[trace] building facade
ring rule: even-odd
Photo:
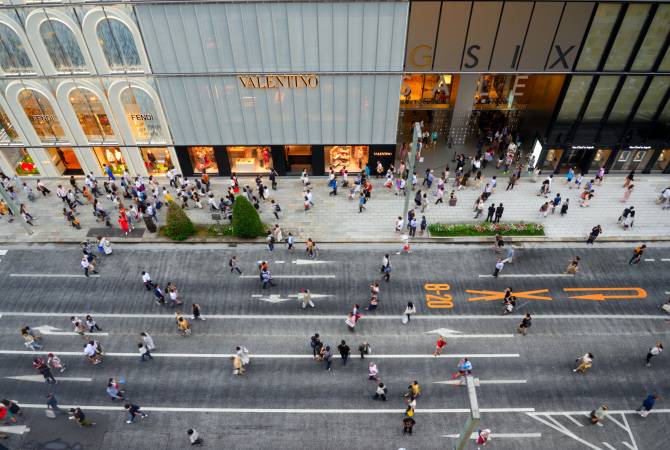
[[[114,172],[160,176],[173,166],[186,175],[205,173],[216,175],[266,173],[273,167],[281,174],[307,171],[319,175],[330,167],[356,172],[379,160],[388,163],[396,157],[398,146],[410,140],[410,124],[418,119],[453,143],[473,142],[488,129],[505,126],[519,132],[537,164],[557,172],[576,165],[586,171],[602,164],[611,170],[670,171],[670,62],[669,43],[670,4],[661,2],[511,1],[357,1],[343,2],[99,0],[3,0],[0,4],[0,168],[4,173],[47,177],[89,173],[101,175],[107,166]]]

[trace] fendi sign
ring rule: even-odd
[[[243,87],[250,89],[274,89],[283,88],[290,89],[309,88],[313,89],[318,87],[319,81],[318,75],[310,74],[300,74],[296,75],[255,75],[237,76]]]

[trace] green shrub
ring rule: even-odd
[[[190,219],[180,206],[174,202],[171,202],[168,207],[165,234],[173,240],[180,241],[186,240],[187,238],[195,233],[195,228]]]
[[[254,238],[265,234],[265,230],[258,213],[251,203],[244,196],[237,196],[233,206],[233,212],[232,227],[234,236],[246,238]]]
[[[447,224],[435,223],[428,226],[431,236],[449,237],[468,236],[494,236],[497,234],[509,236],[544,236],[544,228],[542,224],[526,223],[493,224],[493,223],[484,222],[477,224]]]

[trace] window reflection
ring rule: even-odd
[[[57,71],[62,72],[87,72],[84,56],[71,29],[62,22],[52,19],[46,19],[40,26],[40,33],[53,63]]]
[[[651,122],[659,107],[670,84],[670,77],[664,76],[656,76],[652,81],[641,103],[636,112],[634,122]]]
[[[630,4],[627,11],[621,26],[618,31],[614,44],[610,52],[605,66],[605,70],[623,70],[626,66],[634,45],[646,19],[650,8],[650,4]]]
[[[599,65],[603,52],[608,41],[613,27],[616,21],[621,5],[614,3],[600,3],[597,10],[590,28],[589,33],[577,65],[577,70],[596,70]]]
[[[112,71],[125,71],[123,70],[137,71],[141,68],[141,64],[139,54],[132,34],[125,24],[117,19],[109,18],[101,21],[97,27],[97,34],[99,43],[103,50],[106,59],[109,66]]]
[[[651,70],[656,59],[664,43],[668,30],[668,25],[670,22],[670,4],[663,4],[658,7],[651,25],[648,30],[641,46],[636,55],[632,70],[639,71]]]
[[[18,135],[15,130],[4,110],[0,107],[0,142],[5,143],[20,142]]]
[[[114,139],[114,134],[108,117],[100,100],[96,94],[89,90],[77,88],[70,92],[69,96],[69,100],[74,110],[78,120],[89,142],[103,142],[109,138]]]
[[[5,73],[20,73],[33,72],[33,68],[30,59],[23,46],[23,44],[15,31],[5,24],[0,23],[0,65]]]
[[[562,104],[560,112],[557,120],[560,122],[570,122],[576,119],[585,97],[592,79],[592,76],[574,76],[571,81]]]
[[[149,94],[143,90],[132,86],[121,92],[121,100],[132,132],[136,142],[142,143],[165,142],[162,129],[153,100]]]
[[[19,93],[18,98],[19,102],[23,108],[37,135],[42,142],[56,142],[65,140],[65,133],[51,104],[43,94],[31,89],[24,89]]]

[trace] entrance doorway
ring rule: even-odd
[[[654,152],[651,148],[638,150],[628,148],[626,149],[619,150],[610,170],[617,171],[626,171],[635,170],[641,172],[645,169]]]
[[[52,147],[47,149],[54,167],[63,175],[83,175],[84,172],[79,162],[73,149],[65,147]]]
[[[312,160],[311,162],[312,155],[311,146],[307,145],[291,145],[285,147],[286,173],[292,175],[296,175],[301,173],[304,168],[310,175],[312,172]]]

